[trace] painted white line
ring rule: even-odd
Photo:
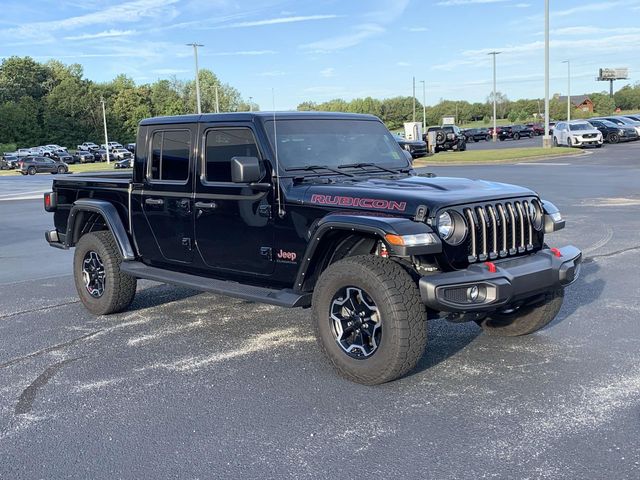
[[[37,199],[41,199],[43,195],[46,192],[43,192],[38,195],[29,195],[17,196],[5,198],[0,198],[0,202],[5,201],[27,200]]]
[[[561,163],[541,162],[519,162],[521,163],[516,163],[516,165],[539,165],[558,166],[565,166],[572,165],[569,163]]]

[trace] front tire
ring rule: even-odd
[[[29,167],[27,172],[29,176],[30,175],[34,175],[38,172],[37,171],[35,167]]]
[[[122,259],[115,241],[110,231],[99,231],[83,235],[76,245],[74,256],[74,278],[77,292],[81,301],[87,310],[96,315],[105,315],[122,311],[128,307],[135,296],[137,281],[135,277],[120,272],[120,266]]]
[[[608,142],[612,144],[616,144],[619,143],[619,139],[620,140],[618,135],[614,133],[610,133],[608,137]]]
[[[367,255],[346,258],[331,265],[323,272],[315,287],[313,295],[313,313],[316,336],[321,349],[338,372],[347,379],[361,384],[374,385],[397,379],[413,369],[423,354],[426,343],[426,312],[415,281],[401,266],[391,260]]]
[[[564,293],[562,288],[547,295],[541,303],[539,302],[533,305],[523,306],[509,312],[496,312],[482,320],[476,321],[482,328],[485,333],[496,336],[518,336],[531,334],[539,330],[551,322],[557,315],[560,310],[563,303]]]

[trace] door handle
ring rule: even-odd
[[[214,202],[195,202],[195,207],[201,209],[213,209],[217,208],[217,204]]]
[[[159,206],[164,204],[164,200],[162,199],[147,198],[145,201],[145,204],[150,205]]]

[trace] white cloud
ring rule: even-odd
[[[136,34],[137,32],[133,30],[118,30],[112,29],[106,31],[100,32],[93,34],[83,34],[81,35],[64,37],[65,40],[82,40],[104,38],[115,37],[128,36]]]
[[[441,6],[458,6],[465,5],[484,4],[503,3],[509,0],[443,0],[435,4]]]
[[[527,3],[518,3],[514,5],[513,6],[513,7],[518,8],[527,8],[531,7],[531,4]]]
[[[289,16],[262,20],[241,22],[225,25],[219,28],[243,28],[291,23],[339,18],[339,15],[331,14],[326,15],[295,16]]]
[[[363,24],[355,27],[353,32],[344,35],[340,35],[309,43],[299,46],[304,50],[322,53],[330,52],[344,49],[355,46],[367,39],[371,37],[379,35],[385,32],[385,28],[376,24]]]
[[[253,56],[270,55],[279,53],[273,50],[246,50],[244,51],[238,51],[218,52],[202,54],[202,56]]]
[[[400,61],[396,63],[396,66],[403,67],[410,67],[411,65],[412,64],[407,62],[401,61]]]
[[[282,76],[286,75],[286,72],[279,70],[271,70],[273,71],[268,71],[262,72],[258,74],[259,76],[268,77],[273,77]]]
[[[320,71],[320,75],[325,78],[335,77],[335,70],[333,67],[329,67]]]
[[[184,69],[162,68],[158,68],[160,69],[156,69],[152,70],[152,73],[160,75],[175,75],[177,74],[189,72],[189,70]]]
[[[571,27],[565,27],[551,30],[550,34],[562,36],[569,36],[576,35],[574,36],[601,34],[627,34],[640,33],[640,27],[616,27],[608,28],[589,26],[573,26]]]
[[[410,27],[406,29],[406,30],[410,32],[425,32],[429,30],[427,27]]]
[[[613,8],[622,7],[630,5],[637,4],[637,0],[626,0],[614,1],[611,0],[607,1],[603,1],[595,3],[585,4],[575,7],[563,10],[553,11],[552,16],[569,16],[587,13],[590,12],[599,12],[609,10]]]

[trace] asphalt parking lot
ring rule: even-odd
[[[576,244],[586,256],[580,279],[568,289],[560,316],[541,332],[524,338],[495,338],[483,335],[475,324],[451,324],[439,319],[428,324],[429,344],[417,369],[405,378],[377,387],[365,387],[340,379],[321,356],[313,338],[309,310],[288,310],[142,281],[131,311],[107,317],[93,317],[78,303],[71,275],[71,253],[47,247],[42,234],[52,221],[35,196],[48,187],[51,177],[0,177],[0,409],[0,478],[423,478],[599,478],[636,479],[640,477],[640,334],[638,294],[640,281],[640,142],[593,150],[590,155],[522,164],[428,168],[439,175],[483,178],[530,186],[560,207],[568,227],[547,240],[553,245]],[[539,139],[500,143],[531,145]]]

